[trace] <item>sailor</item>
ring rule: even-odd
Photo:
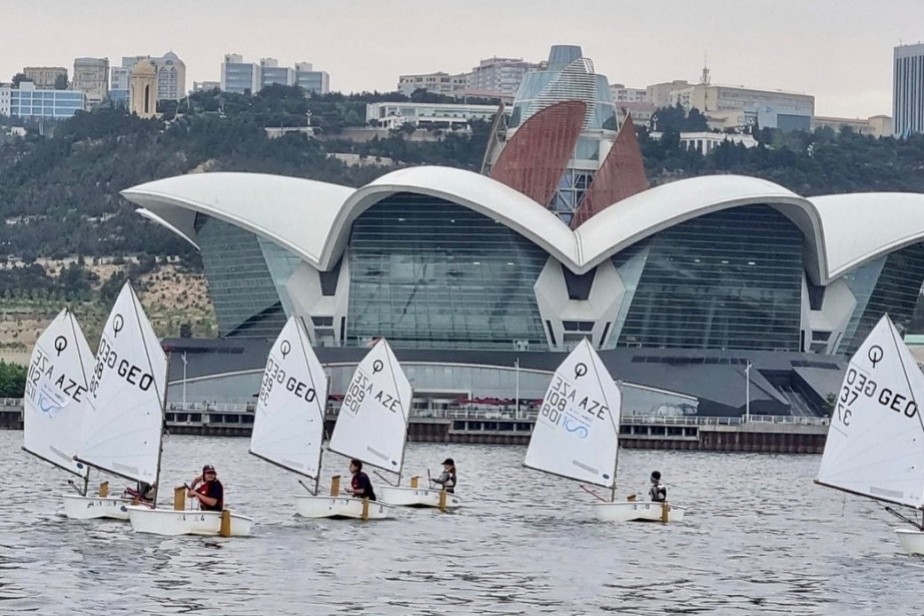
[[[124,491],[124,495],[140,502],[153,502],[155,490],[155,485],[145,482],[137,482],[136,488],[126,487]]]
[[[442,474],[437,478],[432,480],[435,483],[440,485],[449,493],[453,493],[457,482],[457,474],[453,458],[446,458],[442,464],[443,470]]]
[[[349,465],[349,469],[352,475],[351,484],[351,488],[346,491],[358,498],[367,498],[372,501],[377,500],[370,480],[367,474],[362,471],[363,463],[357,459],[352,459]]]
[[[221,511],[223,508],[223,486],[217,478],[217,474],[214,466],[208,464],[203,466],[202,470],[202,474],[194,478],[186,493],[188,497],[197,499],[199,503],[199,509],[207,511]]]
[[[660,483],[661,477],[660,471],[656,470],[651,473],[650,481],[651,485],[649,493],[651,501],[656,502],[662,502],[666,501],[667,493],[666,487]]]

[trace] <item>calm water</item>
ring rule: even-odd
[[[307,520],[295,517],[291,495],[303,491],[293,476],[247,455],[247,439],[170,437],[165,444],[165,487],[191,479],[204,462],[215,463],[226,488],[228,504],[256,518],[255,537],[239,539],[171,538],[133,534],[127,522],[74,522],[58,513],[65,475],[20,450],[22,432],[0,431],[0,461],[5,495],[0,502],[0,614],[192,613],[197,614],[667,614],[921,614],[924,560],[902,554],[891,529],[897,525],[875,504],[815,486],[812,482],[820,457],[623,450],[620,460],[620,496],[647,489],[647,478],[653,467],[662,470],[673,502],[689,506],[684,523],[668,526],[649,524],[605,525],[591,521],[588,496],[573,483],[521,468],[524,447],[409,445],[406,468],[424,473],[452,454],[460,472],[460,493],[471,505],[456,514],[404,509],[399,519],[372,523]],[[325,482],[332,469],[346,473],[344,458],[330,454],[325,460]]]

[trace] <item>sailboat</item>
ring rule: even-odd
[[[619,445],[618,438],[621,402],[621,393],[594,349],[584,338],[556,370],[542,403],[531,437],[524,464],[528,467],[547,473],[610,489],[609,501],[593,493],[601,501],[593,506],[594,517],[600,521],[619,522],[636,520],[670,522],[682,521],[684,509],[670,504],[634,501],[616,502],[615,497]]]
[[[834,408],[816,483],[828,487],[880,501],[887,504],[912,508],[923,515],[920,522],[888,506],[886,510],[912,525],[915,530],[901,529],[896,531],[903,549],[912,554],[924,554],[924,425],[916,396],[924,391],[924,376],[891,320],[885,314],[851,358]]]
[[[409,416],[413,398],[412,386],[385,338],[380,338],[358,367],[344,401],[330,445],[331,449],[396,475],[395,483],[380,486],[377,491],[380,500],[388,505],[401,506],[433,507],[444,510],[461,506],[462,499],[439,488],[419,485],[420,477],[412,477],[409,488],[401,485],[407,439]]]
[[[75,519],[110,517],[128,520],[124,507],[126,499],[108,497],[108,482],[103,482],[100,487],[101,495],[88,496],[89,478],[89,467],[72,459],[78,448],[78,440],[88,413],[88,394],[87,371],[93,368],[94,358],[77,321],[73,314],[65,307],[54,319],[36,341],[30,361],[24,397],[24,450],[80,478],[83,486],[76,485],[73,480],[67,481],[78,493],[64,495],[64,512],[67,517]]]
[[[328,382],[322,366],[311,348],[303,323],[298,317],[291,316],[281,331],[269,353],[257,403],[249,453],[280,467],[314,481],[314,486],[308,490],[314,495],[310,502],[297,505],[299,513],[312,517],[327,517],[313,514],[322,512],[343,515],[352,510],[361,515],[361,504],[352,499],[339,495],[339,485],[330,497],[318,496],[323,450],[324,424],[328,390]]]
[[[329,445],[330,450],[348,457],[360,460],[366,465],[392,471],[400,471],[403,460],[407,408],[411,399],[410,385],[385,340],[381,338],[358,365],[345,394]],[[344,517],[360,519],[383,519],[393,516],[393,508],[385,502],[339,496],[339,475],[332,480],[330,496],[301,496],[296,498],[296,510],[300,515],[311,518],[326,517]]]

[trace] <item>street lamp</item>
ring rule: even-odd
[[[515,419],[520,419],[520,407],[519,400],[520,396],[519,391],[519,358],[517,357],[514,364],[515,368]]]
[[[751,362],[748,359],[747,364],[745,369],[746,381],[746,395],[745,418],[745,423],[749,422],[750,414],[750,370],[752,366]]]
[[[182,399],[183,406],[184,412],[186,409],[187,400],[186,395],[187,371],[187,358],[186,351],[184,351],[181,356],[183,364],[183,376]]]

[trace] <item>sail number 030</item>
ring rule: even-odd
[[[852,413],[849,407],[854,403],[861,394],[868,398],[876,400],[880,405],[893,411],[898,412],[909,418],[914,418],[919,410],[915,401],[886,387],[880,388],[876,382],[854,368],[850,367],[847,372],[845,383],[838,401],[837,408],[841,420],[845,425],[849,425],[849,419]]]

